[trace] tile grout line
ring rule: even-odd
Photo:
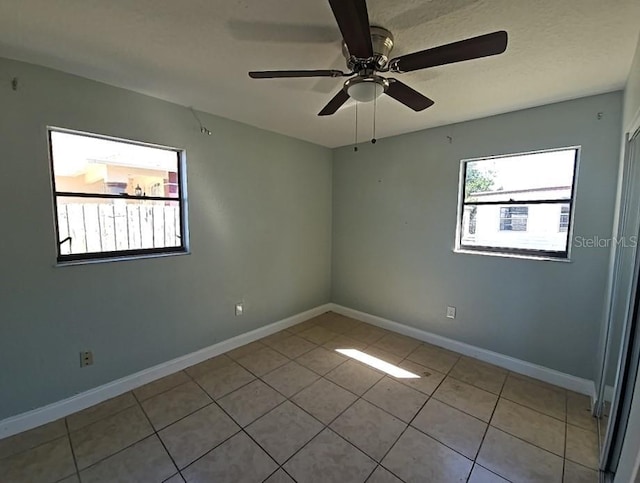
[[[242,432],[248,437],[270,458],[275,462],[278,467],[276,469],[272,474],[267,477],[267,479],[276,472],[281,469],[289,476],[295,481],[297,481],[285,470],[284,465],[300,451],[310,443],[315,437],[326,429],[328,429],[337,434],[321,421],[318,421],[324,426],[318,433],[314,434],[312,438],[300,448],[296,451],[280,465],[266,449],[261,446],[245,429],[242,425],[237,422],[223,407],[218,404],[214,398],[213,402],[233,421],[237,424],[240,430],[236,432],[202,455],[187,465],[185,469],[192,465],[197,461],[201,459],[210,453],[233,437]],[[296,404],[288,398],[282,394],[274,388],[271,388],[283,396],[286,399],[280,403],[255,419],[247,424],[246,427],[247,427],[267,414],[283,404],[284,404],[287,400],[306,413],[315,420],[318,420],[315,417]],[[259,380],[270,387],[271,387],[258,376],[240,364],[236,360],[229,356],[228,357],[234,362],[238,364],[252,374],[256,379],[255,379],[241,387],[244,387],[254,381]],[[187,372],[187,374],[192,380],[196,384],[206,393],[208,394],[206,390],[192,377]],[[299,391],[300,392],[308,387],[314,383],[319,379],[324,377],[322,375],[318,375],[321,376],[312,383]],[[233,391],[231,391],[221,398],[234,392],[242,388],[238,388]],[[272,372],[278,369],[284,365],[286,365],[286,363],[274,369],[269,372]],[[348,361],[348,359],[343,360],[337,367]],[[270,347],[264,343],[265,347]],[[293,359],[288,359],[291,361],[296,361]],[[285,357],[290,358],[286,354]],[[299,393],[297,393],[290,397],[292,397]],[[362,452],[359,448],[355,448]],[[357,400],[348,407],[354,404]],[[179,470],[179,472],[182,477],[182,474]],[[265,376],[270,373],[266,373]],[[345,408],[345,412],[346,410],[349,408]],[[336,416],[335,420],[339,416]],[[322,347],[321,345],[317,347]],[[276,350],[275,348],[271,350]],[[337,436],[341,437],[340,435]],[[351,444],[350,442],[347,443]]]
[[[84,471],[97,465],[103,462],[111,457],[121,453],[137,444],[146,439],[147,439],[157,433],[154,428],[144,410],[141,406],[140,408],[146,419],[149,423],[153,432],[132,443],[96,461],[79,471],[80,472]],[[107,418],[118,414],[124,411],[123,410],[101,419],[95,422],[97,422]],[[134,407],[133,405],[126,408],[126,409],[130,409]]]
[[[375,402],[365,398],[364,396],[372,389],[381,382],[387,378],[393,382],[397,382],[396,380],[388,376],[384,376],[383,378],[378,381],[372,386],[361,396],[358,398],[372,405],[396,419],[400,421],[405,424],[410,424],[410,423],[392,413],[386,409],[380,406]],[[404,386],[416,392],[421,396],[427,397],[425,401],[418,410],[419,413],[425,404],[433,397],[425,393],[412,388],[408,386]],[[411,421],[415,418],[415,414],[410,420]]]
[[[130,391],[134,396],[140,405],[144,402],[166,393],[178,387],[191,381],[195,381],[195,378],[188,373],[188,369],[189,369],[212,359],[224,357],[228,358],[232,362],[236,362],[224,353],[205,360],[205,361],[198,363],[155,380],[141,386],[135,388]],[[134,393],[139,389],[175,375],[182,372],[184,373],[188,380],[171,386],[143,399],[141,399]],[[223,365],[218,368],[224,367]],[[212,370],[219,369],[217,368]]]
[[[263,417],[267,414],[283,404],[285,403],[283,402],[289,401],[290,402],[303,411],[315,420],[321,422],[319,423],[323,425],[323,428],[317,433],[306,443],[300,448],[296,451],[280,465],[258,442],[254,440],[252,436],[246,432],[244,427],[235,420],[222,406],[218,405],[227,416],[231,418],[239,427],[241,431],[235,432],[233,436],[231,436],[226,440],[210,450],[206,452],[206,453],[195,460],[188,465],[189,466],[193,464],[198,460],[205,456],[222,444],[232,437],[239,433],[239,432],[243,432],[263,451],[278,465],[278,469],[282,468],[284,472],[288,474],[288,473],[284,467],[285,464],[307,445],[319,434],[326,429],[331,429],[321,421],[317,420],[315,417],[299,406],[293,401],[292,401],[274,388],[272,388],[274,390],[280,394],[284,397],[285,397],[285,400],[278,404],[274,407],[269,410],[265,413],[256,418],[247,424],[246,427],[247,427],[252,424],[259,419]],[[270,386],[259,377],[252,373],[249,369],[245,368],[245,369],[257,378],[250,382],[254,382],[255,380],[259,380],[271,388],[272,387]],[[314,383],[319,379],[324,377],[322,376],[321,375],[318,379],[314,380],[314,382],[297,392],[300,392],[308,387]],[[200,385],[197,381],[193,380],[202,390],[206,392]],[[348,361],[348,359],[345,359],[344,361],[340,363],[337,367]],[[278,369],[283,366],[278,367],[269,372],[272,372]],[[227,395],[232,393],[239,389],[241,388],[239,388],[235,390],[227,394]],[[358,399],[348,406],[350,407],[354,404],[357,400]],[[230,357],[234,362],[238,363],[234,359]],[[362,452],[359,448],[356,447],[358,450]],[[345,412],[347,409],[349,408],[345,408]],[[292,396],[292,397],[296,395],[297,393]],[[267,347],[269,346],[264,345]],[[267,375],[268,373],[264,374]],[[338,416],[334,419],[335,420]]]
[[[215,398],[204,389],[193,377],[186,373],[186,374],[191,380],[179,384],[143,400],[139,400],[137,396],[133,392],[133,390],[129,391],[132,395],[140,408],[151,425],[151,426],[155,433],[158,433],[174,424],[183,420],[197,412],[209,406],[215,402],[218,407],[221,405],[217,404],[217,400],[221,399],[233,393],[258,380],[268,385],[268,384],[259,377],[252,373],[251,373],[254,377],[254,379],[222,395],[217,398]],[[190,382],[194,383],[212,400],[204,405],[186,414],[157,430],[156,429],[149,419],[142,405],[142,403],[162,394],[165,394],[170,391]],[[131,404],[133,405],[128,406],[113,413],[98,419],[75,430],[73,432],[76,432],[108,418],[115,416],[135,406],[137,404]],[[288,399],[285,395],[281,393],[276,389],[269,385],[270,389],[271,388],[287,399]],[[305,386],[302,390],[306,389],[309,386]],[[118,454],[121,450],[120,450],[113,454]],[[317,379],[313,381],[316,382],[322,375]],[[278,370],[281,366],[273,370]],[[66,417],[65,419],[65,425],[66,423]],[[41,444],[37,446],[35,447],[41,446]],[[127,448],[131,446],[130,444]],[[89,466],[93,466],[94,464]]]
[[[510,402],[526,408],[537,413],[538,414],[551,418],[555,420],[563,423],[567,423],[566,419],[564,420],[543,412],[541,412],[541,411],[526,405],[521,402],[517,401],[514,400],[506,396],[501,395],[500,397]]]
[[[134,394],[135,389],[136,390],[140,388],[137,388],[130,391],[138,401],[141,406],[142,403],[161,395],[165,394],[170,391],[180,386],[189,382],[190,381],[185,381],[160,391],[150,396],[143,399],[139,399],[137,395]],[[184,372],[187,377],[191,377],[183,370],[169,375],[170,376],[176,374],[180,372]],[[144,387],[143,385],[139,387]]]
[[[509,436],[537,449],[563,460],[567,459],[555,453],[528,441],[518,436],[512,434],[500,428],[494,426],[490,426],[494,429]],[[583,464],[577,463],[576,464],[583,466]],[[573,460],[568,460],[575,463]]]
[[[266,381],[262,379],[264,377],[282,368],[291,362],[295,362],[305,368],[317,374],[316,372],[304,366],[288,356],[265,344],[262,344],[266,347],[260,349],[256,352],[262,351],[264,348],[268,348],[277,352],[288,359],[288,361],[274,368],[261,376],[258,375],[248,368],[244,366],[237,360],[230,356],[226,355],[227,353],[220,354],[220,356],[225,356],[229,358],[231,362],[239,366],[254,377],[252,380],[232,390],[217,397],[215,397],[208,392],[198,381],[185,370],[188,377],[195,383],[214,401],[219,400],[256,381],[259,380],[286,398],[288,397],[272,386]],[[317,346],[301,355],[297,357],[300,357],[320,346]],[[208,372],[213,372],[217,369],[214,369]],[[240,359],[246,357],[246,355],[239,358]],[[310,385],[318,379],[315,379]],[[300,390],[304,390],[307,386]]]
[[[362,453],[373,461],[377,463],[377,461],[345,438],[330,427],[330,423],[331,424],[350,408],[359,400],[362,399],[358,394],[354,393],[348,389],[343,387],[328,379],[321,375],[321,376],[308,386],[305,387],[305,389],[320,379],[324,379],[329,382],[332,383],[356,396],[356,399],[343,410],[336,416],[327,424],[323,422],[318,420],[323,426],[323,428],[291,455],[280,465],[280,469],[281,467],[285,473],[289,474],[284,467],[285,464],[293,458],[297,454],[301,451],[312,441],[321,433],[326,429],[330,431],[339,437]],[[317,418],[304,409],[289,398],[285,397],[285,401],[284,401],[276,406],[277,407],[281,405],[286,401],[290,402],[314,419],[317,420]],[[334,368],[330,370],[327,374],[352,359],[347,358],[339,364]],[[247,425],[248,426],[264,416],[275,409],[275,407],[265,413]],[[273,459],[265,449],[256,442],[261,449],[266,453]],[[303,390],[302,388],[299,392],[290,397],[293,397]],[[323,347],[328,350],[330,350],[323,346],[317,346],[319,347]]]
[[[76,457],[75,452],[71,438],[71,434],[69,428],[67,419],[65,416],[64,421],[66,432],[67,437],[71,451],[75,469],[76,471],[76,477],[77,475],[79,481],[81,481],[80,473]]]
[[[137,404],[133,404],[102,418],[100,418],[93,422],[79,428],[73,431],[69,431],[69,439],[71,443],[71,434],[82,430],[109,418],[117,415],[127,410],[134,408]],[[78,474],[87,469],[92,467],[105,460],[131,447],[141,441],[152,435],[150,434],[116,451],[85,467],[81,471],[78,467]],[[140,408],[146,419],[146,414],[140,406]],[[73,449],[73,445],[71,444],[72,451],[74,451],[74,460],[75,458],[75,452]],[[153,431],[153,426],[151,426],[151,427]]]
[[[504,395],[500,395],[500,399],[501,398],[535,412],[540,415],[548,417],[565,424],[587,431],[594,433],[596,431],[568,422],[568,410],[566,407],[567,403],[565,401],[565,419],[560,419],[552,415],[542,412],[537,409],[533,408],[522,403],[523,402],[516,401]],[[564,393],[568,400],[568,393],[571,391],[561,388]],[[514,374],[517,379],[520,375],[509,370],[509,375]]]
[[[274,471],[269,474],[266,478],[262,480],[262,483],[266,482],[266,481],[277,473],[281,468],[282,467],[277,467]]]
[[[283,393],[278,389],[273,386],[267,381],[261,378],[258,378],[259,380],[274,390],[287,399],[291,399],[292,398],[312,385],[318,381],[322,377],[313,371],[297,363],[299,365],[312,372],[313,374],[319,376],[309,383],[305,385],[290,396],[288,396]],[[273,372],[285,366],[290,363],[288,363],[271,372]],[[295,362],[295,360],[290,360],[290,362]]]
[[[387,456],[406,432],[409,427],[416,430],[418,429],[412,426],[412,424],[419,413],[423,410],[426,405],[446,379],[459,360],[459,356],[455,363],[451,365],[451,366],[442,379],[433,390],[431,394],[416,413],[411,419],[404,429],[385,453],[380,460],[380,466],[381,466],[402,481],[404,481],[392,471],[381,463]],[[403,360],[398,363],[399,364],[407,360],[410,355],[422,345],[421,343],[416,349],[412,350]],[[418,430],[421,433],[439,443],[442,444],[441,442],[431,436],[425,434]],[[453,451],[456,451],[445,445],[445,446]],[[473,468],[473,461],[472,466]]]
[[[540,411],[536,409],[526,405],[519,401],[516,401],[506,396],[502,395],[499,397],[512,403],[525,408],[538,414],[555,420],[564,424],[593,433],[597,432],[587,428],[569,422],[568,417],[568,390],[562,390],[567,393],[566,396],[567,402],[565,402],[565,419],[560,419],[556,417],[546,413]],[[509,374],[513,374],[510,371]]]
[[[377,469],[381,466],[379,462],[376,461],[376,465],[374,465],[373,469],[364,480],[365,483],[370,479]]]
[[[375,467],[380,463],[376,459],[370,456],[370,455],[350,441],[328,425],[321,431],[322,433],[325,429],[331,432],[364,455],[375,463]],[[291,456],[285,463],[290,460],[306,446],[314,440],[317,435],[316,435]],[[350,407],[358,401],[356,400],[353,404],[348,407]],[[336,417],[332,422],[335,421]]]
[[[278,469],[280,469],[288,476],[289,476],[294,483],[297,483],[297,480],[283,467],[285,466],[282,466]]]
[[[540,415],[549,417],[555,420],[563,423],[565,428],[565,434],[564,451],[565,455],[561,456],[547,449],[542,447],[537,444],[527,440],[517,435],[513,434],[506,430],[493,425],[492,426],[490,422],[488,427],[491,427],[495,429],[516,439],[536,448],[559,458],[563,460],[563,473],[564,471],[564,466],[566,459],[566,442],[567,426],[577,426],[570,424],[566,421],[559,420],[559,419],[540,412],[534,409],[524,405],[511,400],[501,395],[498,400],[498,403],[502,399],[506,400],[525,408],[535,412]],[[498,475],[505,479],[508,479],[503,476]],[[493,420],[493,414],[491,419]],[[492,472],[494,471],[488,470]],[[565,405],[566,407],[566,400]],[[484,443],[484,437],[483,440]]]
[[[91,422],[77,428],[73,430],[69,429],[69,434],[74,433],[80,431],[108,418],[115,416],[135,406],[137,404],[132,402],[132,404],[113,412],[99,418]],[[130,393],[133,395],[132,390],[98,404],[97,406],[105,403],[112,400]],[[80,410],[78,413],[74,413],[64,418],[66,423],[68,417],[72,416],[81,412]],[[86,410],[96,406],[92,406],[89,408],[84,409]]]
[[[536,410],[530,407],[500,395],[499,400],[503,399],[517,405],[530,410],[542,416],[545,416],[555,420],[555,421],[563,423],[565,433],[563,455],[559,455],[533,442],[527,440],[506,430],[490,424],[490,426],[510,436],[538,449],[562,459],[564,469],[564,461],[566,460],[592,470],[594,469],[579,463],[578,463],[566,457],[567,430],[569,426],[588,432],[592,433],[594,432],[568,422],[568,391],[564,389],[565,395],[565,407],[566,419],[562,420]]]
[[[486,427],[484,433],[473,460],[474,467],[476,463],[481,450],[486,438],[488,432],[492,422],[498,405],[508,378],[509,374],[508,372],[505,376],[500,389],[497,399]],[[502,475],[498,475],[497,473],[493,473],[505,479]],[[472,473],[470,473],[467,482],[470,478]],[[473,472],[473,465],[472,469]]]
[[[180,473],[180,470],[173,457],[169,451],[149,417],[135,394],[134,395],[132,391],[133,396],[144,415],[151,427],[153,431],[153,433],[160,442],[166,453],[171,460],[177,472]],[[143,438],[141,441],[147,438]]]
[[[155,433],[158,433],[178,422],[183,420],[201,410],[209,406],[216,401],[214,398],[192,378],[191,380],[180,384],[168,390],[148,398],[141,401],[138,399],[136,395],[132,393],[133,396],[136,400],[140,408],[149,422],[151,426]],[[158,429],[156,429],[147,414],[142,404],[142,403],[154,398],[159,395],[164,394],[183,385],[191,383],[190,382],[195,383],[205,394],[211,401],[196,409],[182,416],[168,424]],[[192,376],[190,376],[187,374],[188,378]]]
[[[309,444],[321,433],[326,429],[328,429],[364,454],[369,457],[366,453],[352,443],[347,440],[333,430],[330,425],[357,402],[361,398],[357,397],[351,404],[350,404],[327,424],[319,420],[304,408],[300,406],[290,399],[286,399],[282,404],[287,401],[291,403],[314,419],[320,422],[323,426],[323,428],[285,460],[280,467],[286,472],[284,465],[301,451]],[[257,420],[264,416],[263,415],[256,419]]]
[[[65,427],[65,434],[62,434],[53,437],[49,437],[41,441],[36,444],[29,446],[14,453],[9,454],[5,456],[0,457],[0,462],[17,456],[40,447],[44,445],[52,442],[63,437],[66,433],[68,435],[70,434],[68,429],[66,426],[66,417],[62,417],[57,420],[45,424],[20,433],[15,434],[6,438],[0,439],[0,442],[19,436],[32,430],[43,426],[47,424],[50,424],[59,420],[63,420]]]
[[[304,352],[293,358],[288,355],[283,353],[272,347],[268,345],[263,343],[264,346],[276,352],[280,355],[288,359],[289,362],[284,363],[270,370],[264,374],[260,376],[253,372],[248,368],[243,365],[238,360],[247,356],[245,355],[235,360],[232,356],[227,356],[234,362],[238,364],[257,378],[261,379],[271,373],[279,369],[290,362],[295,362],[300,365],[310,370],[315,373],[316,372],[312,370],[301,364],[296,360],[301,357],[318,348],[324,348],[325,350],[329,350],[322,345],[300,336],[298,336],[307,342],[314,344],[315,347],[309,350]],[[334,337],[327,341],[328,342],[336,337]],[[258,352],[264,349],[259,349]],[[297,336],[296,333],[292,335]],[[223,355],[228,353],[224,353]]]
[[[196,409],[182,416],[168,424],[156,430],[155,426],[151,422],[145,410],[140,401],[138,403],[150,424],[154,432],[158,433],[183,420],[199,411],[208,407],[215,403],[215,399],[208,393],[194,380],[188,382],[194,382],[207,396],[211,401]],[[142,401],[143,402],[147,401],[153,398],[149,398]],[[171,389],[179,387],[177,386]],[[240,387],[244,387],[245,385]]]
[[[487,468],[481,464],[476,462],[474,462],[474,467],[477,466],[484,469],[486,471],[504,480],[509,483],[514,483],[513,481],[501,475],[500,475],[494,471]]]
[[[262,446],[244,429],[256,421],[283,404],[287,401],[286,397],[285,400],[281,402],[268,411],[251,421],[244,427],[229,413],[221,405],[217,404],[215,400],[212,401],[237,425],[240,429],[218,444],[188,464],[184,469],[188,468],[201,459],[240,433],[244,433],[249,438],[270,458],[274,461],[277,466],[276,471],[280,468],[280,465],[271,454],[262,447]],[[203,391],[205,390],[199,385],[197,381],[194,381]]]
[[[265,384],[270,388],[277,392],[286,399],[293,397],[318,381],[318,379],[322,378],[323,376],[293,359],[289,358],[289,356],[282,354],[285,358],[286,356],[289,361],[285,363],[260,376],[256,374],[236,361],[234,361],[253,376],[255,376],[253,380],[221,396],[216,399],[221,399],[254,382],[257,380]],[[308,384],[289,397],[282,393],[281,391],[274,387],[262,378],[280,369],[290,363],[290,362],[294,362],[304,368],[312,372],[316,375],[318,375],[318,377]],[[215,400],[198,382],[194,380],[210,397]],[[300,357],[311,351],[322,346],[316,346],[315,348],[299,356]],[[346,360],[335,366],[337,367],[347,361]]]
[[[497,396],[496,404],[494,406],[490,417],[488,422],[483,420],[456,407],[443,401],[432,395],[431,398],[432,398],[445,405],[461,412],[482,422],[487,425],[481,442],[479,446],[475,456],[472,460],[472,465],[476,465],[483,466],[477,463],[477,458],[489,428],[490,427],[494,427],[494,428],[504,432],[509,435],[526,443],[536,447],[544,451],[557,456],[556,454],[549,451],[519,437],[510,433],[495,427],[491,425],[491,422],[500,399],[503,398],[502,393],[508,377],[511,371],[506,371],[505,377],[501,385],[500,391],[497,395],[485,389],[478,386],[459,379],[450,374],[453,369],[464,356],[460,355],[457,360],[451,368],[446,374],[444,380],[449,377],[463,383],[468,384],[471,386]],[[419,428],[411,427],[415,429],[429,437],[435,440],[459,454],[463,456],[468,459],[470,459],[469,457],[461,453],[457,450],[440,441],[436,438],[422,431]],[[526,408],[534,411],[541,415],[546,416],[546,415],[514,401],[512,401],[513,403]],[[410,360],[408,355],[405,360]],[[498,475],[505,479],[507,479],[499,475]],[[435,389],[434,392],[435,395]],[[493,472],[489,470],[488,471]]]
[[[350,359],[346,358],[343,360],[335,366],[330,369],[323,374],[322,374],[311,368],[306,366],[300,362],[294,361],[311,371],[318,375],[320,378],[324,378],[329,372],[331,372],[338,367],[342,365]]]
[[[254,379],[228,392],[221,395],[216,398],[207,391],[197,379],[200,377],[196,378],[187,373],[191,380],[191,382],[195,383],[201,390],[211,398],[214,403],[217,400],[221,399],[239,390],[256,381],[259,377],[249,370],[237,362],[236,360],[229,356],[225,356],[230,359],[231,363],[219,367],[205,373],[203,374],[209,374],[216,371],[218,369],[226,367],[228,365],[235,364],[239,366],[253,376]],[[227,355],[225,353],[220,355]]]
[[[359,447],[353,442],[349,441],[345,436],[341,435],[338,431],[334,429],[329,425],[325,427],[352,446],[354,447],[373,461],[378,465],[380,462],[375,458]],[[334,418],[330,424],[332,424],[349,409],[363,398],[359,397],[347,408],[343,411],[335,418]]]
[[[432,393],[428,394],[416,389],[409,385],[405,384],[393,377],[385,374],[383,378],[378,381],[361,396],[359,397],[383,411],[406,424],[411,424],[419,412],[423,409],[424,405],[429,401],[427,400],[433,399],[446,406],[460,412],[481,422],[489,426],[489,422],[483,420],[474,415],[469,413],[435,397],[434,395],[436,391],[445,380],[449,377],[478,389],[483,389],[478,387],[460,380],[452,376],[447,373],[443,378],[440,383],[438,383]],[[374,402],[364,398],[364,395],[376,385],[384,379],[384,378],[388,378],[393,381],[397,382],[408,388],[417,392],[427,397],[427,399],[415,415],[411,418],[411,422],[407,423],[403,420],[397,416],[385,409],[379,406]],[[422,431],[419,428],[413,427],[417,430],[429,437],[435,439],[434,437]],[[464,456],[468,459],[471,459],[453,448],[449,448]],[[498,396],[494,393],[491,393],[485,390],[487,392],[495,396]],[[422,366],[428,369],[435,370],[430,368],[426,366]],[[438,441],[442,444],[448,447],[445,443]],[[344,389],[349,391],[348,389],[344,388]],[[358,395],[352,392],[352,394]]]
[[[566,468],[567,447],[568,429],[568,424],[569,426],[568,419],[568,398],[565,397],[565,413],[566,421],[564,427],[564,432],[565,432],[563,452],[562,467],[562,481],[564,482],[565,478]]]
[[[521,402],[515,401],[512,399],[508,397],[504,396],[499,396],[503,399],[508,401],[512,403],[528,409],[540,415],[548,417],[553,419],[564,424],[568,424],[566,420],[563,420],[556,417],[540,411],[536,409],[526,405]],[[574,425],[572,424],[572,426],[576,426]]]

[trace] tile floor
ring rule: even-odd
[[[269,482],[466,482],[597,482],[597,433],[595,420],[590,417],[588,398],[331,312],[154,382],[66,418],[0,441],[0,480],[4,482]],[[409,373],[391,375],[335,351],[342,348],[356,349]]]

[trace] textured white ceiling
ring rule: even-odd
[[[354,142],[354,106],[348,104],[333,116],[321,118],[315,116],[341,86],[341,79],[250,80],[248,70],[345,68],[340,52],[340,35],[326,0],[16,0],[0,1],[0,56],[36,63],[137,91],[281,133],[332,147]],[[622,88],[629,69],[640,28],[640,0],[368,0],[370,22],[390,29],[395,35],[397,55],[502,29],[509,31],[509,47],[504,55],[402,75],[401,79],[437,102],[434,106],[418,114],[385,96],[378,101],[377,138]],[[359,135],[362,140],[371,137],[371,105],[361,105]]]

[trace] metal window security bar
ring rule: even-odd
[[[187,253],[187,246],[184,189],[184,168],[183,151],[176,149],[54,128],[49,128],[49,144],[53,192],[54,218],[57,240],[57,259],[58,263],[177,253]],[[83,138],[91,138],[130,145],[164,150],[167,157],[175,156],[175,173],[166,182],[165,193],[159,194],[163,187],[155,183],[149,187],[149,195],[138,185],[132,189],[133,193],[87,192],[62,189],[58,190],[57,175],[54,162],[54,142],[52,138],[56,133],[68,133]]]
[[[579,147],[570,147],[543,151],[485,158],[463,160],[460,181],[460,197],[456,249],[467,251],[483,252],[563,259],[569,258],[570,236],[569,231],[572,224],[579,153]],[[523,197],[519,199],[507,198],[497,200],[493,199],[473,199],[467,191],[467,171],[469,163],[474,163],[499,159],[555,152],[561,151],[573,151],[573,170],[569,197],[557,197],[547,196],[541,199]],[[566,239],[562,248],[555,250],[528,248],[515,248],[507,246],[499,246],[465,243],[464,236],[466,226],[468,235],[476,235],[480,223],[479,218],[479,208],[487,206],[493,206],[499,210],[498,232],[527,232],[532,208],[538,205],[554,205],[558,207],[553,221],[549,221],[556,226],[556,230],[566,233]],[[491,193],[499,195],[500,190]]]

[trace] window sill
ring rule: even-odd
[[[561,258],[545,256],[541,256],[518,254],[500,252],[496,252],[475,250],[468,250],[464,249],[454,248],[453,253],[480,255],[496,257],[509,258],[523,259],[528,260],[545,261],[567,263],[572,263],[572,260],[569,258]]]
[[[80,265],[86,265],[108,263],[134,260],[169,257],[189,255],[192,253],[188,250],[187,251],[160,253],[153,253],[137,255],[129,255],[90,259],[67,261],[62,261],[56,262],[53,266],[56,268]]]

